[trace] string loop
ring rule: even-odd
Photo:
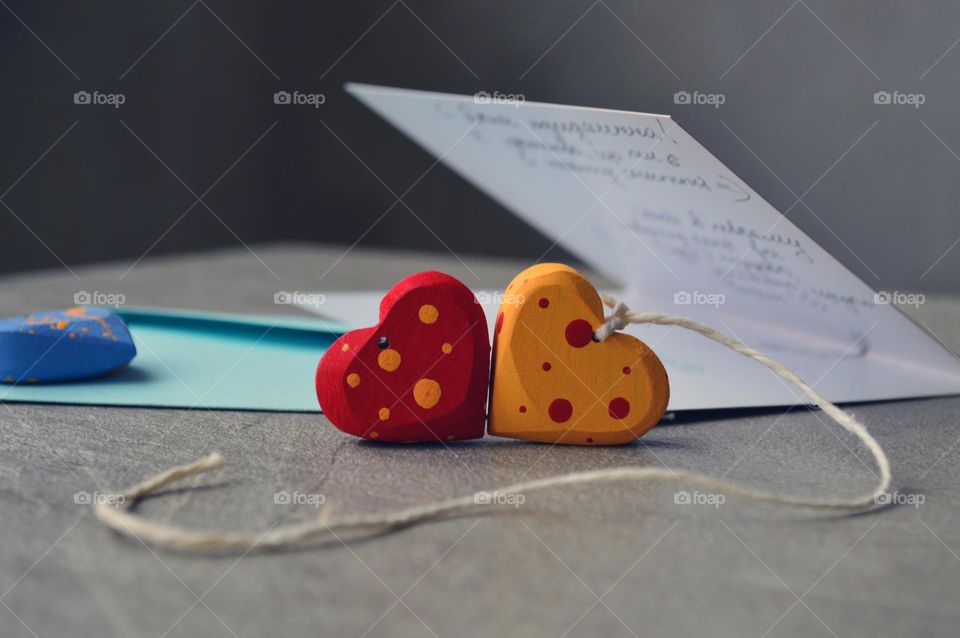
[[[161,547],[178,550],[229,551],[245,552],[283,548],[336,536],[343,532],[380,533],[461,513],[482,511],[501,506],[506,499],[478,498],[479,493],[398,510],[327,518],[323,510],[317,518],[300,523],[270,529],[265,533],[198,531],[145,519],[130,512],[137,502],[154,494],[168,484],[221,467],[225,461],[218,452],[190,464],[173,468],[155,476],[96,506],[95,513],[101,522],[118,532]],[[790,370],[763,353],[735,339],[688,318],[655,313],[634,312],[624,303],[603,295],[604,302],[613,312],[594,333],[594,340],[603,341],[630,324],[651,324],[681,327],[698,333],[760,363],[799,389],[814,404],[846,430],[855,435],[872,454],[879,471],[879,481],[872,491],[859,497],[840,499],[815,499],[777,494],[740,485],[701,474],[669,468],[623,467],[571,473],[519,483],[493,490],[498,494],[522,494],[580,484],[625,481],[673,481],[725,492],[755,502],[816,509],[855,511],[869,509],[885,502],[884,496],[891,485],[890,463],[882,447],[861,423],[822,396]]]

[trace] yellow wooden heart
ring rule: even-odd
[[[639,339],[617,332],[603,342],[593,341],[593,333],[603,322],[603,306],[597,290],[576,270],[561,264],[539,264],[520,273],[508,286],[497,318],[494,339],[489,433],[493,435],[560,444],[618,444],[634,440],[654,426],[667,410],[669,387],[666,371],[656,354]]]

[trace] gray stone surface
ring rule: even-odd
[[[864,450],[821,416],[804,410],[690,415],[656,428],[634,446],[588,449],[543,446],[495,439],[450,446],[386,447],[361,443],[336,431],[319,415],[3,404],[0,416],[0,636],[597,636],[956,636],[959,618],[960,530],[958,397],[854,406],[891,456],[897,491],[926,498],[920,507],[905,505],[851,517],[729,502],[717,507],[674,504],[675,485],[608,485],[532,495],[514,513],[447,520],[372,539],[344,539],[308,549],[242,558],[184,555],[151,549],[108,531],[95,521],[90,507],[74,504],[74,493],[112,490],[218,449],[229,461],[223,471],[191,481],[204,490],[173,490],[140,506],[143,515],[189,526],[261,530],[316,515],[312,505],[276,505],[277,491],[322,494],[336,512],[360,512],[410,505],[555,473],[617,465],[665,465],[705,472],[755,485],[811,495],[852,494],[869,489],[876,475]],[[69,305],[76,290],[123,292],[129,304],[256,312],[297,312],[271,303],[274,291],[383,287],[412,270],[437,266],[478,285],[503,285],[523,264],[465,258],[476,277],[454,258],[354,250],[337,263],[344,249],[288,245],[254,248],[275,276],[244,248],[196,256],[145,260],[120,280],[129,263],[76,269],[79,280],[63,270],[0,279],[0,308],[7,314]],[[954,349],[960,341],[960,302],[933,298],[918,311],[925,324]]]

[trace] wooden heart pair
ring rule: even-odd
[[[454,277],[436,272],[417,273],[399,282],[381,301],[379,324],[341,336],[322,357],[317,370],[316,389],[321,408],[333,424],[345,432],[366,439],[393,442],[449,441],[483,437],[489,388],[489,434],[550,443],[585,445],[619,444],[634,440],[654,426],[665,413],[669,395],[668,379],[661,361],[641,340],[619,332],[600,342],[593,335],[604,321],[602,301],[593,286],[573,268],[558,264],[540,264],[523,271],[508,285],[495,323],[492,364],[485,316],[474,294]]]

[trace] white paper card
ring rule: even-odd
[[[689,316],[757,347],[788,366],[832,401],[846,402],[960,393],[960,361],[866,285],[786,219],[667,116],[525,102],[519,105],[452,95],[349,84],[348,91],[494,199],[589,264],[624,284],[624,299],[632,308]],[[799,394],[765,368],[697,335],[678,328],[633,325],[628,331],[642,338],[663,360],[671,380],[670,410],[794,404]],[[322,312],[338,319],[335,300],[328,296]],[[376,322],[375,312],[364,323]]]

